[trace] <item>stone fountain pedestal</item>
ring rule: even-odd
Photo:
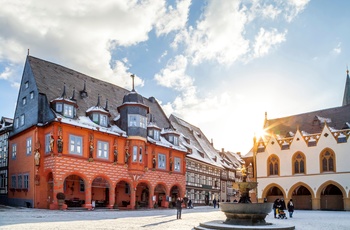
[[[251,203],[249,195],[249,190],[253,189],[257,187],[257,182],[247,182],[245,181],[237,183],[241,195],[240,199],[238,203],[220,202],[220,209],[225,213],[226,217],[226,221],[213,221],[204,223],[200,223],[200,226],[193,228],[198,230],[219,229],[231,230],[233,229],[237,230],[238,229],[251,230],[262,229],[285,230],[294,230],[295,226],[288,225],[284,224],[272,224],[265,221],[266,216],[271,212],[273,207],[273,203]]]

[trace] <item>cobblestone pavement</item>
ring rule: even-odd
[[[176,220],[176,209],[154,209],[130,211],[110,210],[78,211],[70,211],[46,210],[0,206],[0,229],[17,229],[24,230],[28,229],[51,230],[80,229],[88,230],[93,229],[172,229],[176,230],[185,229],[189,230],[201,223],[216,220],[225,220],[225,214],[218,209],[211,207],[196,207],[193,209],[183,209],[182,215],[182,219]],[[266,218],[266,221],[275,224],[288,224],[295,225],[297,230],[327,230],[332,229],[341,230],[350,229],[350,212],[340,211],[341,212],[329,211],[297,211],[294,214],[294,218],[285,220],[274,219],[271,212]]]

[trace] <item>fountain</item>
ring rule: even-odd
[[[226,217],[226,221],[213,221],[205,223],[200,223],[200,227],[196,227],[193,229],[202,229],[200,230],[209,229],[251,229],[280,229],[289,230],[295,229],[295,226],[285,225],[278,225],[266,222],[265,219],[267,215],[271,212],[273,207],[273,203],[252,203],[249,196],[249,191],[257,188],[258,183],[256,182],[247,181],[247,177],[246,170],[244,164],[241,170],[240,170],[243,178],[243,182],[237,182],[238,188],[240,192],[241,196],[238,203],[222,202],[220,204],[221,211],[225,213]]]

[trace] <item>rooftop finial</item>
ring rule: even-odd
[[[99,107],[100,105],[100,94],[98,94],[98,101],[96,107]]]
[[[134,86],[134,81],[135,75],[133,74],[131,75],[132,81],[132,91],[134,92],[135,91]]]
[[[349,71],[348,66],[347,64],[347,72],[346,70],[347,74],[348,75],[349,75]]]
[[[63,92],[61,97],[64,98],[66,97],[66,85],[64,82],[64,85]]]
[[[27,56],[29,56],[30,52],[29,53],[30,49],[28,47]]]
[[[69,99],[76,101],[75,96],[75,87],[73,87],[73,94],[71,98]]]
[[[106,101],[105,108],[103,108],[107,111],[109,111],[108,108],[108,99],[106,99]]]

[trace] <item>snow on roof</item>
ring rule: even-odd
[[[99,111],[105,113],[107,112],[105,109],[100,106],[93,106],[89,108],[86,112],[88,113],[92,111]]]
[[[104,127],[97,124],[90,120],[91,119],[85,116],[80,116],[76,119],[67,118],[61,115],[56,113],[57,118],[56,119],[56,120],[66,124],[69,124],[89,129],[99,129],[99,131],[108,133],[121,136],[127,137],[126,132],[122,130],[117,126],[116,125],[112,125],[109,127]]]
[[[327,118],[323,117],[316,115],[318,116],[316,116],[318,120],[322,123],[331,123],[332,122],[331,118]]]

